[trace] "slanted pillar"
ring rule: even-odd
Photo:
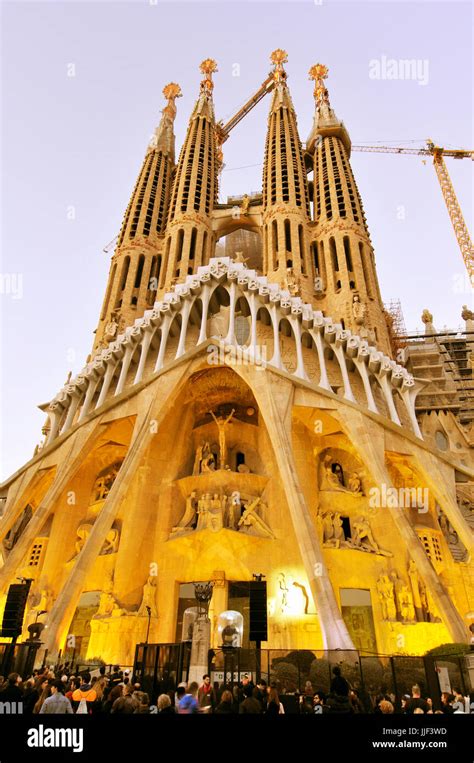
[[[355,648],[339,608],[314,525],[299,479],[293,452],[291,432],[291,416],[294,388],[291,382],[278,378],[278,380],[267,367],[267,373],[263,375],[256,372],[251,384],[271,441],[285,492],[295,534],[318,615],[325,649],[337,649],[354,650]]]
[[[454,642],[464,642],[467,638],[467,630],[461,617],[426,555],[415,531],[407,518],[405,509],[399,506],[393,507],[389,501],[390,506],[379,508],[380,511],[389,512],[407,550],[409,558],[413,559],[421,576],[431,593],[444,623]],[[341,406],[335,415],[341,423],[350,441],[357,443],[359,453],[375,485],[385,485],[387,490],[394,487],[385,463],[384,452],[385,437],[383,428],[353,408]]]
[[[0,592],[9,584],[22,564],[27,553],[35,538],[40,535],[41,531],[53,508],[55,503],[71,481],[84,460],[88,456],[103,432],[99,419],[80,428],[71,441],[71,447],[62,460],[61,465],[49,489],[37,508],[18,541],[13,548],[0,571]],[[19,504],[23,503],[26,497],[23,491],[11,511],[13,515],[18,514],[19,510]]]
[[[136,421],[132,440],[126,457],[88,537],[71,570],[53,606],[47,622],[48,626],[44,640],[44,647],[50,655],[56,655],[60,645],[60,641],[73,616],[87,576],[94,562],[98,556],[107,534],[111,528],[122,503],[125,498],[150,443],[155,436],[156,429],[149,424],[153,420],[159,427],[168,409],[169,403],[168,389],[172,388],[178,393],[184,381],[188,367],[184,364],[157,379],[155,384],[149,387],[149,403],[144,412]]]

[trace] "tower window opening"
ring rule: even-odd
[[[352,259],[351,254],[350,241],[348,236],[344,236],[343,241],[345,255],[347,268],[349,272],[353,271]]]
[[[343,318],[340,319],[340,323],[341,325],[343,330],[345,330],[345,323]]]
[[[330,190],[329,186],[328,165],[328,154],[329,148],[328,144],[327,139],[323,139],[322,149],[323,165],[322,169],[323,169],[322,175],[324,188],[325,201],[326,213],[327,219],[332,219],[332,207]]]
[[[240,465],[245,464],[245,454],[242,452],[237,452],[236,455],[236,467],[237,469]]]
[[[374,298],[371,279],[368,269],[364,247],[362,242],[359,241],[359,251],[362,267],[367,293],[370,299]]]
[[[152,163],[154,155],[152,152],[147,161],[144,174],[140,184],[140,189],[137,198],[129,234],[130,238],[134,238],[136,233],[139,220],[143,204],[144,196],[151,170]]]
[[[355,290],[356,286],[355,281],[351,280],[350,283],[350,288],[351,290]]]
[[[128,274],[130,263],[130,256],[125,256],[122,268],[122,273],[119,292],[118,291],[116,302],[114,307],[116,308],[121,307],[122,303],[122,295],[127,283]]]
[[[276,116],[275,112],[272,116],[272,126],[271,157],[271,202],[272,204],[276,203]]]
[[[156,274],[157,257],[155,254],[152,258],[149,274],[148,285],[146,300],[147,304],[153,304],[155,298],[156,292],[158,285],[158,280]]]
[[[313,260],[314,264],[315,274],[318,275],[320,270],[319,265],[318,243],[313,241],[312,246]]]
[[[140,255],[137,267],[135,279],[134,288],[139,288],[141,282],[144,265],[145,259],[144,254]]]
[[[193,227],[192,231],[190,247],[189,260],[193,260],[195,256],[196,243],[197,237],[197,229]]]
[[[322,240],[320,243],[320,255],[319,259],[320,269],[320,275],[322,279],[323,289],[325,289],[326,285],[326,266],[324,246],[324,242]]]
[[[332,262],[332,264],[334,271],[338,272],[339,270],[339,265],[338,261],[337,250],[335,241],[333,237],[331,237],[329,243],[330,247],[330,251]]]
[[[181,261],[183,248],[184,236],[184,230],[180,229],[178,233],[177,243],[176,256],[176,260],[178,263]]]
[[[169,237],[166,244],[165,259],[165,267],[163,268],[160,286],[164,285],[165,276],[166,274],[166,270],[168,266],[169,257],[171,242],[171,237]]]
[[[290,252],[292,251],[291,240],[291,227],[290,222],[287,218],[284,222],[285,242],[286,251]]]
[[[162,152],[154,153],[155,161],[155,165],[148,203],[146,216],[143,228],[143,234],[148,236],[150,231],[153,212],[155,204],[156,193],[160,174],[162,159]]]
[[[161,171],[162,175],[161,180],[161,191],[156,222],[156,231],[159,233],[163,231],[164,224],[165,208],[169,193],[169,165],[168,161],[163,161]]]
[[[305,256],[304,237],[303,226],[299,225],[298,231],[299,237],[300,260],[301,262],[301,271],[302,275],[306,275],[305,260]]]
[[[189,148],[186,164],[185,181],[183,185],[183,191],[181,201],[181,212],[186,212],[188,205],[188,195],[194,160],[196,146],[197,134],[200,123],[200,118],[198,117],[194,122],[190,140],[188,144]]]
[[[161,255],[158,255],[157,260],[155,267],[154,273],[155,283],[156,283],[155,290],[157,289],[159,280],[160,273],[161,271],[162,259]]]
[[[278,225],[276,220],[273,220],[272,225],[272,269],[275,270],[278,266],[277,262],[278,244]]]
[[[340,153],[341,162],[346,180],[348,190],[350,199],[352,215],[355,222],[359,222],[359,217],[357,207],[355,200],[355,193],[357,193],[357,187],[349,164],[346,160],[343,150]]]
[[[286,263],[286,267],[288,268],[292,268],[293,266],[293,260],[291,259],[287,259]]]
[[[346,212],[339,167],[336,155],[335,146],[335,138],[329,138],[328,140],[331,156],[331,162],[332,168],[336,191],[336,195],[338,206],[340,217],[346,217]]]

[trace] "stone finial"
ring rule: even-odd
[[[200,85],[201,91],[206,93],[210,95],[214,87],[214,84],[212,80],[212,74],[218,70],[217,63],[214,59],[208,58],[201,62],[200,67],[200,71],[205,75]]]
[[[286,80],[286,73],[282,65],[287,62],[288,58],[288,54],[285,50],[278,48],[273,51],[270,56],[270,60],[274,66],[273,76],[276,83]]]
[[[171,82],[164,87],[162,91],[164,96],[168,102],[162,112],[163,116],[168,117],[172,121],[174,121],[177,112],[176,108],[175,103],[176,98],[182,97],[182,93],[180,85],[176,83]]]
[[[317,63],[310,68],[309,73],[309,78],[315,82],[314,95],[317,109],[324,104],[330,107],[328,92],[323,81],[328,78],[328,69],[324,64]]]

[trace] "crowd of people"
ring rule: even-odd
[[[283,692],[274,682],[269,685],[262,679],[255,684],[246,673],[238,686],[212,685],[209,674],[204,675],[201,683],[180,684],[175,691],[159,694],[156,705],[151,705],[149,694],[142,690],[140,682],[133,677],[130,670],[122,671],[117,664],[107,675],[105,666],[98,669],[93,677],[88,670],[72,676],[67,665],[55,671],[49,668],[34,671],[32,676],[24,681],[18,673],[12,673],[5,679],[0,675],[0,703],[21,703],[21,711],[24,715],[45,714],[101,713],[122,714],[253,714],[282,715],[287,713],[314,714],[343,714],[360,713],[449,714],[474,713],[474,692],[466,696],[459,690],[442,694],[440,706],[435,709],[431,698],[423,696],[418,684],[412,687],[411,693],[398,698],[384,690],[373,698],[365,690],[352,687],[342,675],[339,667],[334,666],[329,692],[315,690],[311,682],[307,681],[303,692]]]

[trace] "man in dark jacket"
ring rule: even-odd
[[[266,709],[268,694],[267,682],[262,679],[257,683],[258,694],[257,699],[261,702],[263,711]]]
[[[120,669],[119,665],[115,665],[112,672],[109,677],[109,691],[122,683],[123,679],[123,673]]]
[[[10,673],[7,680],[3,685],[3,687],[0,693],[0,702],[13,702],[17,703],[22,701],[23,695],[23,690],[19,687],[20,677],[18,673]]]
[[[335,666],[332,671],[334,676],[331,683],[330,690],[331,694],[336,695],[343,697],[348,697],[350,688],[350,686],[346,679],[341,675],[341,669],[337,666]]]

